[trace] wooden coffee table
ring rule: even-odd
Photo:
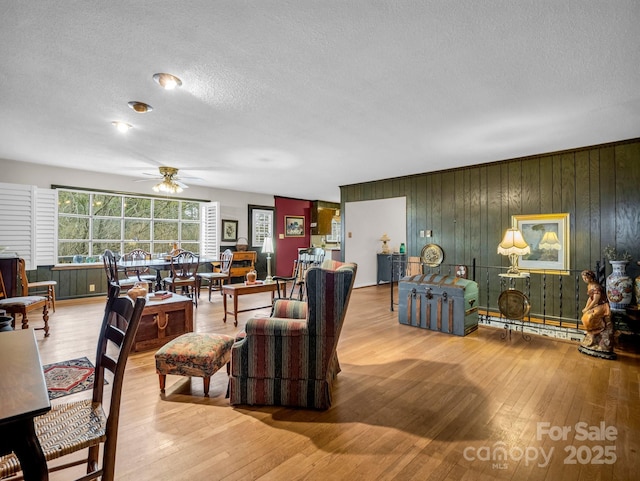
[[[272,305],[255,307],[247,309],[238,310],[238,297],[243,295],[254,294],[264,292],[271,292],[271,301],[273,305],[274,296],[277,286],[276,282],[270,283],[263,283],[248,285],[243,283],[241,284],[226,284],[222,286],[224,317],[223,321],[226,322],[227,318],[227,314],[233,314],[234,318],[234,325],[237,326],[237,314],[241,312],[269,307]],[[227,296],[233,296],[233,312],[227,311]]]

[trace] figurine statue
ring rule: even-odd
[[[582,322],[586,330],[585,336],[578,349],[582,353],[606,359],[615,359],[616,355],[613,351],[613,347],[614,331],[610,308],[604,288],[597,282],[595,272],[588,270],[584,270],[581,274],[582,279],[587,285],[587,290],[588,298],[585,306],[583,310]]]

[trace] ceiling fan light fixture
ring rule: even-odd
[[[139,113],[146,113],[152,111],[153,109],[150,105],[143,102],[137,101],[130,101],[129,103],[128,101],[128,106],[136,112]]]
[[[119,132],[124,133],[128,132],[132,127],[133,126],[125,122],[119,121],[113,121],[112,124]]]
[[[171,194],[181,193],[183,191],[182,187],[177,184],[170,179],[166,179],[152,187],[154,191],[162,193]]]
[[[155,192],[159,192],[167,194],[173,194],[180,193],[184,190],[182,186],[172,178],[177,175],[179,169],[165,166],[160,166],[159,170],[161,174],[164,177],[162,181],[152,187]]]
[[[157,73],[153,75],[153,80],[157,83],[163,88],[167,90],[171,90],[182,85],[181,79],[171,74],[167,73]]]

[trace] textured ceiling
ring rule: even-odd
[[[161,165],[178,167],[187,184],[265,193],[309,199],[338,200],[341,185],[479,163],[632,138],[640,135],[640,2],[634,0],[372,1],[345,0],[107,1],[1,1],[0,6],[0,158],[106,172],[127,172],[134,179],[156,172]],[[163,91],[151,80],[155,72],[169,72],[182,78],[183,87],[174,91]],[[141,116],[126,106],[131,99],[148,102],[155,110]],[[126,135],[119,134],[110,123],[120,119],[134,126]]]

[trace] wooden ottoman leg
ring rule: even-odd
[[[205,397],[209,397],[210,379],[210,377],[203,377],[204,391],[204,395]]]
[[[161,392],[165,392],[166,379],[166,375],[164,374],[159,374],[159,383]]]

